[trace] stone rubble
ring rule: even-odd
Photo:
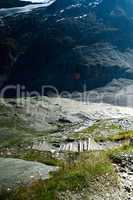
[[[133,152],[132,154],[128,153],[124,153],[126,154],[122,154],[118,156],[117,157],[118,162],[119,162],[117,166],[119,177],[120,175],[121,188],[122,186],[123,194],[126,196],[122,198],[125,200],[132,200],[133,198]]]

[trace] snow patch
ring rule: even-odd
[[[10,16],[22,13],[28,13],[37,8],[46,7],[50,6],[50,5],[56,1],[57,0],[43,0],[44,3],[35,4],[25,6],[21,7],[5,8],[0,9],[0,15],[4,17],[9,16]],[[36,2],[33,0],[30,1],[34,1],[34,3]],[[40,1],[38,0],[37,0],[38,2]],[[25,0],[27,1],[29,0]]]

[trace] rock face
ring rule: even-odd
[[[38,3],[49,4],[47,5],[52,4],[50,3],[56,1],[54,0],[15,0],[9,1],[11,0],[1,0],[0,4],[0,8],[8,8],[17,7],[21,7],[31,4],[40,4]]]
[[[37,161],[45,163],[49,163],[58,165],[58,161],[65,162],[74,165],[80,156],[79,151],[83,155],[89,155],[93,150],[99,154],[100,151],[110,149],[117,147],[128,142],[132,143],[132,139],[133,119],[133,109],[115,106],[107,104],[91,103],[85,104],[81,102],[63,98],[33,97],[34,98],[14,99],[6,99],[4,103],[3,100],[0,105],[0,156],[4,158],[0,158],[0,189],[6,188],[8,191],[19,184],[30,183],[35,180],[48,178],[48,172],[58,169],[58,168],[53,167],[38,163]],[[126,153],[117,157],[117,162],[115,165],[119,174],[121,186],[117,181],[115,176],[115,186],[110,178],[111,178],[108,173],[104,173],[102,177],[96,175],[96,182],[92,180],[92,185],[96,184],[95,188],[99,187],[98,191],[87,189],[82,191],[82,194],[78,193],[72,193],[68,190],[60,194],[62,200],[71,199],[84,199],[84,195],[88,195],[91,199],[111,200],[113,199],[124,200],[131,199],[132,195],[132,154]],[[129,140],[127,141],[110,142],[107,138],[110,136],[118,136],[118,133],[125,133],[130,130]],[[22,158],[26,160],[33,160],[33,162],[26,161],[14,158]],[[90,164],[90,167],[93,171],[93,165]],[[97,140],[102,136],[103,140]],[[120,190],[117,186],[120,186]]]
[[[61,91],[63,90],[74,91],[74,90],[83,91],[83,85],[86,85],[86,90],[94,89],[98,87],[102,87],[111,82],[112,83],[111,87],[119,89],[116,85],[117,81],[121,88],[125,83],[132,86],[133,74],[132,56],[133,46],[132,38],[133,36],[133,29],[132,12],[133,6],[132,1],[123,0],[119,1],[114,0],[110,2],[106,0],[97,1],[87,0],[84,1],[70,0],[65,1],[57,0],[48,7],[43,7],[33,10],[30,12],[25,10],[24,14],[16,14],[14,10],[10,17],[5,17],[1,10],[0,11],[4,25],[4,29],[0,31],[0,35],[3,42],[12,37],[17,43],[17,57],[10,74],[6,77],[9,83],[17,84],[18,83],[25,85],[28,90],[36,90],[40,91],[41,85],[52,85]],[[7,66],[7,71],[10,70],[11,63]],[[107,93],[111,89],[107,87]],[[8,74],[5,70],[3,74]],[[8,51],[4,54],[8,55]],[[112,82],[115,78],[116,82]],[[7,9],[6,14],[9,13]],[[122,78],[123,82],[120,81]]]
[[[7,8],[20,6],[24,6],[30,3],[30,1],[28,2],[17,0],[11,0],[13,1],[7,0],[1,0],[0,4],[0,8]]]
[[[29,184],[36,180],[41,179],[48,179],[49,177],[49,172],[57,170],[57,168],[36,162],[26,161],[20,159],[6,158],[0,158],[0,189],[5,188],[7,189],[8,188],[17,186],[19,184]]]
[[[126,153],[118,156],[116,156],[116,159],[118,163],[118,169],[120,177],[121,182],[121,186],[123,190],[124,195],[123,199],[127,199],[132,200],[133,196],[133,154],[131,153]]]

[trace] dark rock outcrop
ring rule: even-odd
[[[17,59],[13,65],[12,70],[8,79],[8,84],[20,84],[25,85],[28,90],[36,90],[40,91],[42,85],[50,85],[54,86],[61,91],[65,90],[72,91],[76,90],[83,91],[83,86],[86,85],[86,89],[89,90],[104,86],[113,80],[122,78],[130,81],[133,80],[133,66],[132,62],[133,36],[133,25],[131,8],[133,10],[133,5],[132,1],[122,0],[123,1],[115,0],[110,2],[106,0],[100,1],[93,1],[89,0],[85,1],[70,0],[64,1],[60,0],[56,0],[52,5],[46,8],[41,8],[34,10],[30,13],[13,15],[9,17],[3,17],[2,19],[5,23],[4,38],[13,38],[18,43]],[[6,55],[8,58],[8,50]],[[9,30],[7,32],[7,26]],[[0,35],[2,35],[2,29]]]
[[[13,0],[1,0],[0,4],[0,8],[7,8],[20,6],[24,6],[31,3],[29,2],[31,1],[27,2],[29,1],[25,2],[27,1]]]

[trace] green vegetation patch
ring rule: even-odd
[[[44,140],[45,135],[46,137],[48,133],[46,132],[39,132],[35,130],[29,128],[21,127],[23,128],[16,127],[12,127],[10,128],[0,128],[0,148],[3,148],[8,147],[8,148],[20,146],[30,146],[28,145],[32,146],[34,140],[37,138],[43,137]]]
[[[120,141],[129,140],[132,138],[133,138],[133,131],[131,130],[132,131],[128,131],[120,132],[114,135],[108,136],[96,136],[95,139],[96,142],[102,142],[109,141],[116,142]]]
[[[22,119],[19,116],[10,106],[9,109],[6,105],[0,104],[0,148],[9,147],[15,147],[21,145],[27,145],[32,144],[33,139],[44,136],[44,137],[49,135],[50,131],[49,132],[43,131],[38,131],[29,127],[29,125]]]
[[[18,157],[21,159],[29,161],[36,161],[49,165],[56,166],[60,166],[62,165],[62,161],[55,158],[54,157],[51,152],[46,152],[48,151],[44,152],[44,151],[42,152],[37,150],[29,149],[31,150],[27,150],[23,153],[20,153],[22,154]]]
[[[88,139],[86,138],[91,137],[99,139],[99,140],[105,137],[104,135],[111,136],[109,135],[113,135],[121,131],[123,131],[121,126],[117,124],[113,124],[111,121],[107,120],[99,120],[96,122],[91,126],[82,130],[82,131],[77,132],[70,134],[69,138],[72,139],[78,140],[81,139]]]
[[[125,132],[121,132],[109,138],[111,141],[118,141],[125,140],[133,138],[133,131],[127,131]]]
[[[124,153],[133,153],[133,144],[129,143],[130,144],[126,143],[125,144],[117,148],[111,149],[107,151],[107,154],[109,157],[110,158],[114,161],[118,161],[118,156]]]
[[[60,168],[58,172],[53,172],[51,178],[45,181],[41,181],[43,180],[33,182],[31,185],[18,187],[14,192],[2,193],[1,198],[11,200],[30,200],[28,199],[37,200],[54,200],[58,199],[58,195],[60,192],[64,192],[68,190],[71,191],[76,192],[80,192],[85,188],[91,188],[92,186],[91,182],[93,181],[93,183],[99,179],[100,177],[104,177],[106,183],[107,177],[108,176],[111,181],[111,184],[117,185],[117,180],[116,176],[115,171],[108,157],[105,152],[89,152],[87,153],[82,153],[78,155],[76,160],[73,160],[75,156],[75,155],[68,154],[67,157],[67,162],[63,162],[65,163]],[[94,186],[96,184],[93,184],[93,188]]]

